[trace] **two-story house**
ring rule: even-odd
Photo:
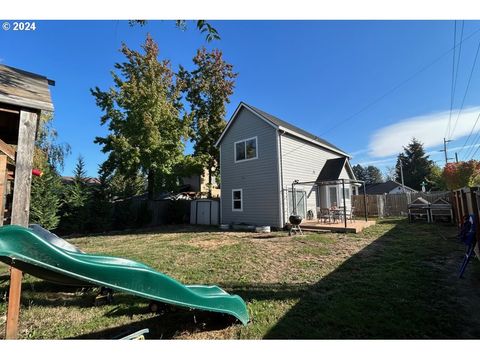
[[[293,213],[293,198],[297,204],[296,212],[305,218],[308,213],[316,215],[319,208],[330,207],[344,202],[342,185],[334,184],[317,185],[321,183],[294,186],[295,197],[292,192],[292,183],[296,180],[300,182],[343,179],[356,180],[349,162],[350,156],[334,145],[289,123],[245,103],[241,102],[234,113],[216,144],[220,149],[221,195],[221,224],[242,223],[256,225],[268,225],[279,228],[283,227],[288,221],[289,215]],[[346,187],[345,196],[347,207],[351,204],[352,185],[348,183]]]

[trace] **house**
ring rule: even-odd
[[[390,180],[382,183],[366,184],[366,194],[371,195],[396,194],[401,193],[417,193],[417,191],[407,186],[402,186],[402,184],[392,180]],[[359,190],[359,194],[363,194],[363,185]]]
[[[96,186],[100,185],[100,181],[98,178],[86,177],[87,178],[83,178],[83,182],[88,186]],[[71,184],[74,182],[75,178],[71,176],[62,176],[61,179],[62,183],[65,184]]]
[[[334,145],[308,132],[248,104],[241,102],[215,145],[220,147],[221,206],[220,213],[222,224],[241,223],[255,225],[269,225],[273,227],[282,228],[288,221],[289,216],[294,212],[293,199],[296,203],[296,212],[304,218],[310,213],[315,217],[318,209],[343,203],[343,189],[341,184],[325,182],[340,179],[349,180],[345,186],[345,202],[347,207],[351,206],[350,197],[353,185],[349,181],[355,179],[349,160],[351,156]],[[296,193],[294,197],[292,187]]]
[[[190,176],[182,178],[183,185],[180,191],[185,192],[192,192],[199,193],[203,195],[208,194],[208,170],[205,168],[203,174],[194,174]],[[218,185],[214,176],[212,176],[212,190],[211,188],[212,197],[216,198],[220,197],[220,189]]]

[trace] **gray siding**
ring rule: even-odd
[[[280,221],[280,194],[277,149],[277,133],[275,129],[247,109],[243,108],[239,112],[235,121],[230,127],[222,139],[220,146],[221,155],[220,159],[221,183],[221,209],[222,223],[245,223],[255,225],[281,226]],[[234,142],[249,138],[257,136],[257,151],[258,159],[235,163],[234,154]],[[243,189],[243,211],[232,211],[232,189]]]
[[[300,182],[315,181],[323,167],[328,159],[343,157],[331,151],[314,145],[308,142],[288,134],[284,134],[280,136],[281,140],[283,179],[284,211],[284,220],[287,221],[292,209],[288,209],[287,193],[291,188],[292,182],[299,179]],[[307,195],[306,210],[312,210],[316,216],[317,197],[316,188],[312,185],[297,185],[295,189],[303,189]],[[344,168],[340,178],[349,178],[348,174]],[[325,199],[325,189],[321,189],[320,194],[320,200]]]

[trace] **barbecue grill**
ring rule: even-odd
[[[291,234],[294,233],[296,234],[298,232],[302,235],[303,235],[300,225],[302,221],[303,220],[301,216],[297,215],[290,215],[289,220],[289,221],[291,224],[292,225],[289,231],[289,235],[293,235]]]

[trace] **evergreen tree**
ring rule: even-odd
[[[352,167],[354,174],[357,180],[364,181],[366,181],[367,177],[366,171],[362,165],[358,164]]]
[[[64,191],[62,213],[62,217],[60,226],[62,231],[66,233],[81,233],[85,231],[87,227],[89,210],[88,206],[90,199],[91,193],[86,183],[86,176],[85,164],[82,156],[79,156],[74,172],[73,182],[65,184]]]
[[[55,229],[58,226],[60,219],[59,211],[61,203],[61,190],[62,190],[60,177],[52,167],[47,163],[39,169],[43,172],[43,175],[39,177],[33,177],[32,181],[31,194],[30,217],[30,223],[36,223],[49,230]]]
[[[41,177],[32,177],[31,192],[30,223],[36,223],[49,230],[53,230],[58,226],[60,219],[60,213],[62,186],[58,170],[63,168],[64,158],[70,151],[70,147],[66,144],[58,144],[56,141],[57,137],[57,133],[52,124],[53,120],[53,113],[46,112],[42,112],[39,123],[35,145],[33,164],[34,168],[41,170],[43,174]]]
[[[206,166],[208,174],[209,197],[211,197],[211,186],[213,177],[219,177],[219,150],[215,145],[226,125],[225,117],[226,113],[226,106],[230,101],[230,97],[233,93],[234,81],[238,74],[233,72],[233,66],[225,61],[221,51],[215,50],[209,52],[204,48],[198,50],[193,60],[196,67],[191,73],[182,68],[179,73],[179,77],[182,78],[186,92],[186,98],[190,105],[191,111],[189,115],[191,127],[191,138],[194,142],[194,156],[199,164]]]
[[[363,167],[359,164],[356,165],[352,167],[353,171],[357,180],[365,181],[366,184],[380,183],[383,182],[383,177],[380,171],[377,167],[371,165],[367,167]]]
[[[158,61],[158,46],[148,34],[142,49],[144,53],[132,50],[123,43],[121,51],[128,61],[114,64],[119,73],[112,73],[115,86],[104,92],[97,87],[91,90],[97,104],[105,113],[101,119],[101,125],[108,124],[110,134],[105,137],[97,137],[94,142],[102,145],[102,151],[109,154],[104,166],[110,175],[117,170],[125,176],[136,176],[139,172],[147,174],[149,198],[153,198],[154,192],[160,190],[168,190],[177,185],[177,179],[173,169],[183,159],[184,144],[183,140],[187,135],[188,124],[179,117],[182,107],[180,100],[180,84],[176,81],[168,60]]]
[[[401,183],[401,172],[400,165],[403,165],[403,171],[404,185],[405,185],[414,189],[421,189],[421,183],[426,180],[431,176],[434,163],[433,161],[429,160],[429,156],[425,154],[425,151],[421,142],[414,138],[413,138],[409,144],[405,147],[403,152],[398,155],[396,167],[396,181]]]
[[[111,229],[113,218],[113,206],[112,201],[113,199],[111,189],[109,182],[109,178],[105,173],[100,170],[99,173],[99,184],[92,188],[87,207],[89,211],[88,212],[87,231],[92,232],[107,231]]]

